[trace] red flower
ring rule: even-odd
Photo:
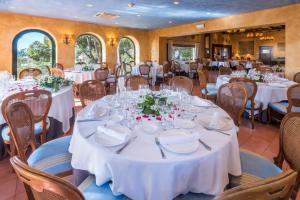
[[[141,120],[141,118],[139,115],[137,118],[136,116],[136,120],[139,120],[137,121]]]
[[[156,117],[156,120],[161,121],[161,117]]]
[[[152,119],[148,118],[148,122],[149,121]]]
[[[143,114],[143,118],[149,118],[149,116],[145,114],[144,116]]]

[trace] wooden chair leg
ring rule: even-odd
[[[251,111],[251,124],[253,130],[254,128],[254,109],[252,106]]]

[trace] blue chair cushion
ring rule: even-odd
[[[29,165],[30,166],[37,169],[48,173],[54,175],[64,172],[72,170],[71,161],[71,155],[68,151],[69,146],[70,144],[71,136],[65,136],[67,137],[62,137],[48,142],[43,144],[40,146],[34,151],[32,153],[29,157],[27,161]]]
[[[217,90],[216,84],[214,83],[207,83],[206,87],[208,91],[209,90]]]
[[[86,200],[123,200],[127,199],[127,197],[123,195],[114,196],[110,188],[109,183],[106,183],[100,186],[97,186],[95,181],[95,177],[93,175],[89,175],[78,187],[78,188],[82,193]]]
[[[259,109],[261,105],[261,102],[257,101],[254,101],[254,109]],[[246,109],[251,109],[251,100],[247,100]]]
[[[282,113],[287,113],[288,102],[284,101],[285,102],[279,102],[269,103],[269,107],[276,111],[278,111]]]
[[[241,149],[240,154],[242,171],[242,175],[238,177],[232,176],[231,175],[230,182],[230,187],[234,187],[245,184],[255,182],[262,179],[277,175],[282,172],[282,170],[274,164],[268,160],[258,155]]]
[[[200,193],[199,194],[195,193],[189,193],[185,195],[181,195],[175,198],[174,200],[211,200],[215,197],[214,196],[210,195],[208,195]]]
[[[219,91],[215,90],[211,90],[207,89],[207,91],[204,89],[201,90],[202,94],[206,94],[208,96],[213,96],[213,97],[217,96],[217,92]]]
[[[4,141],[10,141],[10,136],[9,134],[10,130],[8,125],[5,125],[2,130],[1,133],[2,137]],[[37,135],[41,134],[43,129],[42,126],[42,122],[39,122],[35,124],[34,129],[34,134]],[[50,121],[48,117],[47,119],[47,129],[49,129],[50,125]]]

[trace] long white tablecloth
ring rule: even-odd
[[[261,109],[265,110],[268,108],[268,104],[272,102],[277,102],[285,100],[287,100],[287,91],[289,86],[296,84],[295,82],[291,81],[287,81],[283,83],[287,86],[285,87],[280,87],[272,86],[266,83],[263,83],[257,82],[258,90],[257,88],[257,93],[255,97],[255,100],[261,102],[263,106],[263,108]],[[223,84],[228,83],[230,79],[230,76],[226,75],[220,75],[222,76],[218,76],[216,84],[217,88],[218,88]]]
[[[72,118],[73,114],[74,101],[73,94],[72,86],[61,88],[58,92],[52,93],[52,102],[48,115],[50,117],[52,117],[62,123],[62,128],[64,132],[68,131],[70,127],[70,119]],[[6,123],[1,110],[0,108],[0,124],[2,124]],[[0,106],[1,108],[2,101],[0,102]]]
[[[239,147],[236,133],[236,129],[232,121],[232,129],[228,131],[232,136],[228,136],[212,131],[205,130],[199,125],[189,131],[199,134],[200,138],[212,147],[212,151],[207,151],[204,147],[200,145],[197,151],[191,154],[183,155],[172,153],[165,151],[167,159],[162,159],[160,152],[154,141],[154,137],[158,134],[148,134],[139,128],[134,127],[134,133],[138,136],[136,140],[126,147],[121,154],[117,154],[110,149],[104,148],[95,142],[92,137],[86,139],[82,134],[92,132],[102,122],[85,122],[79,123],[75,122],[74,132],[73,133],[69,150],[72,154],[72,166],[76,169],[85,170],[96,176],[96,184],[100,185],[112,179],[111,190],[115,193],[122,193],[131,198],[137,200],[167,200],[172,199],[178,195],[190,192],[211,194],[215,195],[223,191],[224,187],[229,183],[228,174],[241,175],[241,169],[239,153]],[[221,115],[228,116],[221,108],[211,108],[205,109],[199,114],[199,118],[206,118],[206,116],[211,116],[213,112],[217,112]],[[109,108],[110,104],[105,99],[110,97],[106,97],[96,102],[97,105],[101,105]],[[81,111],[78,116],[84,115],[92,104]]]
[[[66,70],[64,71],[65,75],[65,78],[72,80],[77,84],[80,84],[84,82],[84,81],[91,80],[95,79],[94,72],[95,71],[82,71],[70,70]]]

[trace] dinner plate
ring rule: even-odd
[[[205,100],[201,99],[197,97],[195,97],[193,102],[192,103],[193,106],[202,107],[209,107],[213,105],[209,102]]]
[[[220,117],[217,123],[215,124],[218,126],[211,129],[223,131],[231,130],[233,126],[232,124],[232,120],[229,118],[224,117]],[[199,122],[203,127],[208,128],[212,128],[210,127],[209,126],[210,122],[213,120],[212,116],[205,116],[205,119],[204,117],[200,119],[199,118]]]
[[[196,140],[194,141],[189,142],[185,143],[171,144],[161,144],[164,148],[165,149],[170,152],[180,154],[188,154],[193,153],[198,150],[199,146],[199,142]],[[190,134],[190,133],[184,130],[178,129],[171,129],[169,130],[168,130],[160,132],[159,136],[160,138],[163,137],[186,136]]]
[[[175,126],[179,128],[186,129],[191,129],[195,127],[196,125],[197,124],[193,121],[186,119],[176,118],[174,122]]]
[[[102,132],[98,132],[98,130],[93,136],[93,140],[94,138],[95,143],[105,147],[114,147],[122,145],[129,141],[129,140],[131,137],[132,133],[130,129],[126,127],[119,124],[113,124],[106,127],[109,128],[121,134],[127,134],[130,136],[125,139],[126,140],[121,140],[108,135]]]
[[[94,106],[87,112],[86,117],[90,119],[98,119],[104,116],[105,114],[106,116],[107,110],[108,112],[107,108],[100,106],[96,106],[98,105]]]
[[[149,134],[152,134],[159,130],[159,127],[157,123],[152,121],[143,121],[140,126],[140,129],[145,132]]]

